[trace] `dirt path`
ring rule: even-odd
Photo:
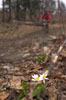
[[[42,31],[42,28],[37,26],[31,26],[27,25],[29,26],[23,25],[18,26],[16,25],[9,25],[11,26],[8,25],[4,26],[0,26],[0,63],[15,63],[13,62],[18,63],[20,63],[22,61],[24,52],[28,49],[30,52],[33,44],[34,46],[35,42],[39,42],[37,43],[42,44],[47,36],[48,35],[43,32],[45,31]]]

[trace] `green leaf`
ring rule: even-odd
[[[36,60],[40,62],[42,62],[46,59],[46,55],[42,55],[44,56],[38,56]]]
[[[4,91],[0,89],[0,93]]]
[[[28,83],[26,82],[22,82],[21,85],[24,92],[25,94],[28,87]]]
[[[21,100],[25,95],[26,97],[28,87],[28,83],[27,82],[23,82],[21,83],[22,89],[22,91],[21,91],[19,96],[17,100]]]
[[[22,90],[19,95],[18,99],[16,100],[21,100],[25,95],[23,90]]]
[[[42,97],[42,93],[44,96],[46,88],[46,84],[37,84],[34,88],[32,93],[32,97],[36,97],[39,98],[37,97]]]

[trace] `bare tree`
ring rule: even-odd
[[[64,3],[62,2],[60,2],[61,13],[63,14],[66,13],[66,7]]]
[[[3,1],[2,5],[3,3],[3,10],[2,11],[3,15],[2,20],[4,23],[5,19],[5,13],[4,4],[5,6],[4,0]]]
[[[16,0],[16,19],[19,20],[19,12],[20,6],[19,8],[20,4],[19,6],[19,0]]]
[[[9,0],[9,17],[8,21],[12,20],[11,19],[11,0]]]

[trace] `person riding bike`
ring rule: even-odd
[[[40,19],[43,23],[45,30],[47,30],[48,33],[49,28],[48,23],[50,22],[51,18],[51,16],[50,11],[45,10]]]

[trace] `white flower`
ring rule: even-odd
[[[37,74],[33,74],[35,75],[32,75],[32,79],[33,77],[32,81],[41,81],[41,79]]]
[[[48,80],[47,75],[48,75],[48,71],[47,71],[42,74],[40,74],[40,78],[37,74],[32,75],[32,79],[33,77],[32,81],[43,81],[44,85],[45,84],[45,80]]]
[[[46,71],[45,74],[44,72],[41,76],[40,74],[40,79],[44,81],[42,82],[45,83],[45,80],[48,80],[48,78],[46,78],[48,74]]]

